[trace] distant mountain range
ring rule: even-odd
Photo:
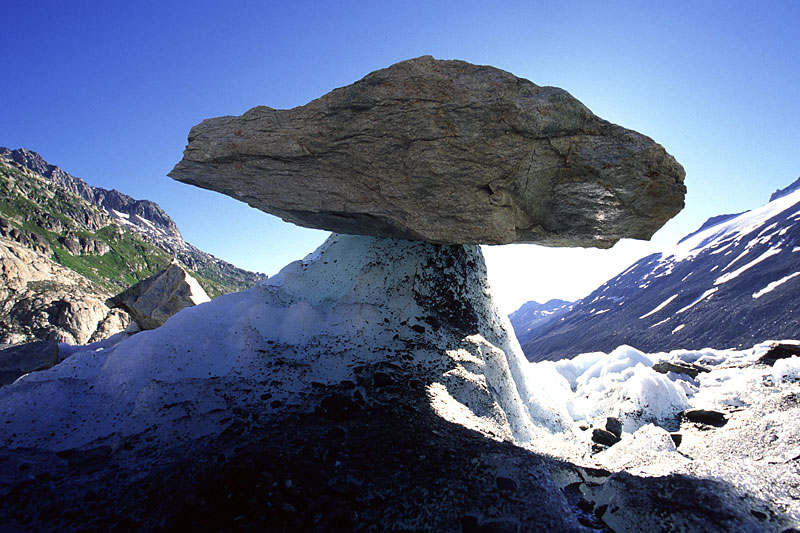
[[[209,295],[213,296],[247,288],[265,276],[238,268],[203,251],[184,241],[176,224],[157,203],[147,200],[137,200],[118,191],[94,187],[47,162],[37,153],[23,148],[16,150],[0,147],[0,217],[7,233],[13,229],[23,238],[11,239],[25,244],[38,243],[40,250],[50,252],[56,261],[111,289],[121,289],[164,268],[175,257],[192,272]]]
[[[572,302],[556,299],[552,299],[542,304],[535,301],[530,301],[522,305],[519,309],[512,313],[509,317],[516,334],[518,341],[522,344],[526,343],[536,337],[539,329],[551,321],[559,318],[568,312],[572,307]]]
[[[248,288],[266,276],[238,268],[185,242],[175,222],[155,202],[135,199],[118,191],[94,187],[44,160],[39,154],[25,149],[11,150],[0,147],[0,344],[14,344],[38,339],[81,344],[102,339],[124,327],[128,319],[109,309],[104,302],[110,297],[162,270],[176,259],[212,297]]]
[[[532,361],[567,359],[583,352],[610,351],[623,343],[650,352],[674,349],[727,348],[746,348],[766,339],[796,338],[800,332],[800,183],[800,178],[791,185],[773,194],[766,205],[744,213],[712,217],[696,231],[685,237],[671,250],[642,258],[626,270],[562,313],[545,321],[539,316],[523,313],[525,306],[510,317],[526,356]]]

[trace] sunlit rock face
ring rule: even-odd
[[[47,255],[0,237],[0,271],[2,278],[0,285],[0,346],[23,343],[41,339],[78,344],[102,340],[125,329],[130,320],[128,314],[117,310],[111,310],[103,302],[110,295],[101,287],[73,271],[54,262]]]
[[[499,69],[456,61],[440,61],[426,55],[381,69],[348,86],[333,91],[305,105],[287,111],[258,106],[241,116],[209,119],[192,128],[183,160],[169,173],[174,179],[226,194],[298,225],[346,233],[426,240],[437,243],[495,243],[530,242],[553,246],[609,247],[622,237],[647,239],[684,206],[684,169],[659,145],[645,136],[600,119],[563,89],[539,86]]]
[[[167,268],[144,280],[128,288],[107,301],[108,306],[126,310],[141,329],[154,329],[162,325],[170,317],[182,309],[209,301],[210,299],[204,290],[194,278],[176,262],[172,262]]]

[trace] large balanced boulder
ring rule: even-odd
[[[174,261],[169,267],[146,279],[130,287],[107,301],[109,307],[122,309],[129,313],[133,319],[141,329],[154,329],[160,327],[169,318],[180,310],[211,300],[198,282]]]
[[[490,66],[477,66],[461,61],[442,61],[426,56],[396,64],[370,74],[353,84],[333,91],[305,105],[287,110],[258,106],[241,116],[209,119],[192,128],[183,158],[170,173],[171,178],[226,194],[298,225],[340,232],[425,240],[437,243],[496,243],[529,242],[555,246],[609,247],[622,237],[647,239],[684,206],[684,169],[659,145],[645,136],[600,119],[563,89],[540,86]]]

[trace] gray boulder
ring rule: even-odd
[[[113,312],[103,303],[110,295],[106,290],[75,272],[52,261],[46,255],[0,237],[0,340],[0,344],[14,345],[39,340],[48,340],[73,344],[81,344],[102,340],[125,329],[130,319],[125,313]]]
[[[143,329],[154,329],[159,327],[169,318],[182,309],[211,300],[196,280],[189,275],[181,266],[173,262],[168,268],[130,287],[106,302],[109,307],[122,309],[128,312],[136,323]]]
[[[287,111],[258,106],[241,116],[209,119],[191,129],[183,158],[168,175],[177,180],[220,192],[299,225],[338,232],[425,240],[437,243],[496,243],[529,242],[553,246],[609,247],[622,237],[647,239],[683,207],[685,170],[659,145],[646,136],[602,120],[564,90],[553,87],[541,87],[499,69],[456,61],[442,61],[426,56],[393,65],[299,107]]]
[[[54,341],[38,341],[9,347],[0,351],[0,387],[13,382],[22,375],[35,371],[50,368],[58,362],[58,343]]]

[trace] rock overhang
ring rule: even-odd
[[[209,119],[192,128],[183,158],[168,175],[174,179],[226,194],[297,225],[345,233],[423,240],[444,244],[501,244],[527,242],[553,246],[609,247],[623,237],[647,239],[683,207],[685,173],[680,164],[652,139],[596,117],[591,111],[561,88],[539,86],[497,68],[423,56],[379,70],[348,86],[337,89],[305,105],[282,111],[258,105],[241,116]]]

